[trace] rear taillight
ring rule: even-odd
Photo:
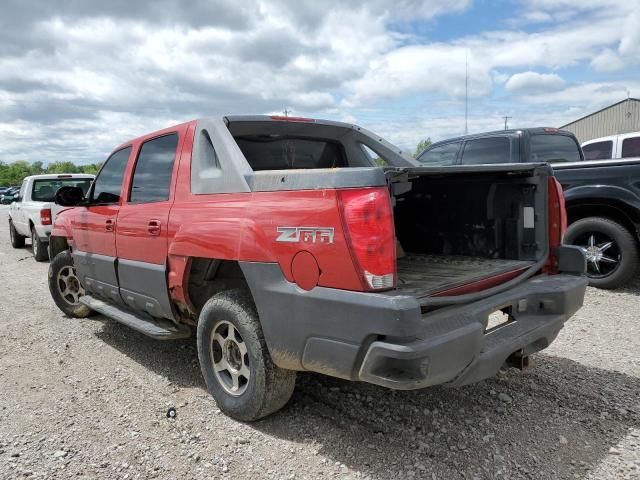
[[[550,252],[548,261],[543,269],[547,273],[557,273],[558,261],[556,256],[552,251],[562,244],[562,239],[567,228],[567,218],[563,190],[561,185],[555,177],[548,177],[548,202],[549,248]]]
[[[369,188],[365,189],[341,190],[338,193],[343,219],[345,234],[348,240],[354,261],[361,277],[364,289],[369,291],[393,288],[396,283],[396,261],[394,223],[389,192],[386,188]]]
[[[49,208],[45,208],[40,210],[40,221],[41,225],[51,225],[52,223],[52,218],[51,209]]]

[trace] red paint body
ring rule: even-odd
[[[66,237],[73,248],[94,253],[143,262],[161,264],[168,262],[168,281],[173,300],[188,304],[186,285],[190,257],[198,257],[240,261],[277,262],[288,281],[295,281],[291,269],[294,256],[303,250],[309,252],[318,264],[317,285],[342,289],[361,291],[363,286],[352,259],[344,232],[335,189],[195,195],[190,192],[191,156],[196,122],[194,121],[138,138],[119,146],[117,150],[131,145],[132,149],[124,177],[119,205],[79,207],[67,210],[57,216],[52,235]],[[165,202],[142,203],[138,204],[127,202],[136,159],[142,142],[175,131],[179,136],[178,151],[174,168],[170,198]],[[334,228],[334,243],[284,243],[275,241],[279,234],[275,228],[286,225],[317,225]],[[305,287],[312,288],[310,276],[304,277]],[[153,221],[153,233],[149,230]]]

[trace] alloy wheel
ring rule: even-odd
[[[79,298],[84,295],[85,292],[76,275],[75,269],[70,266],[65,266],[58,272],[57,279],[57,285],[62,298],[71,305],[75,305],[79,304]]]
[[[237,329],[229,321],[219,321],[212,330],[210,345],[210,354],[212,361],[215,375],[221,387],[229,394],[235,396],[239,396],[244,393],[249,383],[250,377],[249,357],[246,345]]]
[[[587,261],[587,276],[594,278],[602,278],[612,274],[619,266],[621,259],[621,253],[619,248],[615,241],[607,235],[599,232],[588,232],[581,235],[575,239],[574,244],[578,246],[584,251]]]

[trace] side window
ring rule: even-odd
[[[621,157],[623,158],[636,157],[640,157],[640,137],[630,137],[632,138],[627,138],[623,140],[622,145]]]
[[[126,147],[116,152],[109,157],[94,182],[91,197],[91,203],[96,204],[106,204],[119,202],[124,173],[131,151],[131,147]]]
[[[178,142],[178,134],[171,134],[152,139],[142,144],[135,167],[129,202],[152,202],[168,200],[171,180]]]
[[[531,156],[530,160],[533,162],[548,162],[552,163],[563,162],[576,162],[581,160],[580,151],[577,143],[573,137],[565,135],[541,134],[531,136]]]
[[[388,166],[389,162],[384,158],[372,149],[366,145],[360,142],[361,147],[369,161],[372,165],[381,166]]]
[[[461,142],[454,142],[441,145],[425,150],[416,160],[428,166],[442,166],[453,165],[455,162],[459,148],[460,148]]]
[[[613,141],[610,140],[608,141],[597,142],[586,145],[582,148],[585,158],[585,160],[589,160],[612,159],[612,153]]]
[[[485,164],[508,163],[511,161],[510,154],[510,138],[503,136],[481,138],[470,140],[465,143],[462,159],[462,164]]]

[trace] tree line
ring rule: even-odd
[[[69,161],[51,162],[45,167],[42,162],[36,162],[30,163],[26,161],[18,161],[7,163],[0,161],[0,186],[21,186],[23,179],[27,176],[41,174],[83,173],[90,174],[96,174],[101,166],[101,163],[82,165],[77,165]]]

